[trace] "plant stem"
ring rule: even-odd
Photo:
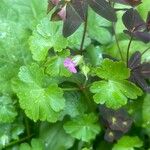
[[[150,47],[149,47],[143,51],[141,55],[145,54],[149,49],[150,51]]]
[[[87,27],[88,13],[88,11],[87,11],[85,20],[84,25],[84,29],[81,43],[80,47],[80,51],[83,51],[83,49],[85,38]]]
[[[63,91],[79,91],[81,89],[74,87],[72,88],[62,88]]]
[[[129,9],[127,8],[115,8],[115,11],[127,11]]]
[[[5,145],[5,147],[3,148],[9,147],[15,145],[19,143],[21,143],[29,139],[33,136],[33,134],[29,136],[23,138],[9,143],[10,144]]]
[[[117,35],[115,29],[115,23],[112,23],[113,28],[115,37],[116,45],[117,43],[118,50],[120,54],[121,60],[124,60],[123,57],[119,43]]]
[[[25,124],[26,128],[27,136],[30,136],[30,131],[29,122],[28,118],[24,115],[25,119]]]
[[[127,55],[126,62],[128,68],[128,66],[129,54],[131,45],[133,38],[133,36],[131,36],[128,46],[127,51]]]
[[[88,92],[88,89],[86,88],[84,88],[80,90],[82,91],[82,92],[85,97],[89,110],[89,111],[94,112],[95,111],[95,107],[93,103],[91,101],[90,96]]]
[[[83,141],[79,141],[78,146],[78,150],[81,150],[84,144],[84,142]]]

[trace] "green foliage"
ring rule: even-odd
[[[143,121],[143,125],[145,128],[149,128],[150,126],[150,112],[149,114],[150,110],[150,94],[147,94],[144,99],[143,105],[142,108],[142,113]]]
[[[84,114],[87,110],[86,101],[85,103],[85,98],[82,93],[80,93],[76,91],[71,91],[73,92],[66,92],[64,93],[64,97],[66,101],[66,103],[63,113],[64,115],[68,115],[73,118]]]
[[[108,28],[111,24],[111,23],[103,18],[96,14],[91,10],[90,10],[89,14],[89,18],[90,18],[88,22],[88,27],[87,32],[90,37],[95,40],[101,43],[102,44],[107,44],[111,42],[112,40],[112,36],[108,29],[106,28],[104,28],[108,26]],[[102,37],[104,38],[101,38]]]
[[[63,63],[65,59],[66,58],[70,55],[69,51],[64,52],[60,53],[56,56],[54,56],[47,61],[46,65],[47,67],[46,66],[46,71],[49,75],[53,77],[60,76],[64,76],[68,77],[72,75],[71,74],[64,66]]]
[[[45,60],[46,56],[47,56],[48,52],[49,49],[54,48],[55,51],[62,51],[62,49],[66,48],[67,44],[67,40],[61,35],[61,28],[60,23],[56,22],[49,22],[49,20],[48,18],[44,18],[40,23],[40,24],[37,25],[36,30],[33,31],[33,35],[30,38],[29,42],[31,51],[33,55],[33,59],[38,60],[36,61],[41,61]]]
[[[123,137],[119,140],[118,140],[117,144],[115,144],[112,150],[130,150],[128,149],[133,150],[135,150],[133,149],[142,147],[143,143],[137,136],[133,137],[125,136]]]
[[[127,79],[129,78],[130,74],[130,70],[125,67],[124,63],[120,62],[114,62],[110,60],[106,59],[102,62],[102,63],[100,67],[96,68],[93,72],[99,77],[106,80],[103,80],[94,82],[90,88],[90,89],[92,93],[96,93],[93,98],[94,98],[94,101],[98,104],[103,104],[105,103],[107,107],[109,107],[115,109],[119,108],[127,103],[127,98],[133,99],[137,99],[137,95],[138,96],[142,95],[142,92],[140,88],[139,88],[134,84],[126,80]]]
[[[89,142],[94,139],[96,135],[100,132],[100,127],[97,123],[98,119],[94,114],[85,114],[85,115],[81,117],[77,117],[73,119],[72,120],[65,123],[64,126],[65,131],[73,137],[74,137],[80,140],[81,139],[82,141]]]
[[[70,135],[66,134],[63,128],[62,123],[58,122],[60,123],[57,123],[53,125],[47,124],[49,123],[42,123],[40,127],[40,138],[44,141],[45,145],[45,150],[50,150],[54,148],[56,149],[54,150],[65,150],[71,148],[74,143],[74,137],[73,139]]]
[[[56,122],[58,119],[60,110],[62,110],[64,108],[65,104],[65,100],[63,97],[63,92],[56,84],[52,84],[47,87],[42,86],[44,85],[43,81],[44,75],[43,69],[39,68],[40,67],[36,64],[32,64],[32,65],[28,67],[24,66],[21,67],[18,75],[20,80],[14,80],[13,84],[13,88],[19,98],[19,102],[22,109],[24,109],[27,116],[35,121],[40,120],[44,121],[45,120],[52,122]]]
[[[17,113],[14,106],[11,98],[7,96],[4,96],[0,97],[0,115],[1,113],[0,118],[0,123],[8,123],[14,121],[15,117],[16,117]]]
[[[44,146],[41,140],[37,139],[32,139],[31,143],[31,147],[28,143],[22,143],[20,146],[19,150],[44,150]]]
[[[0,130],[1,128],[0,133],[0,149],[1,149],[7,145],[11,140],[19,140],[19,135],[21,135],[24,131],[24,127],[21,121],[22,120],[15,120],[15,122],[11,123],[4,123],[2,124],[1,122],[0,126]]]
[[[115,11],[105,0],[81,0],[61,1],[61,5],[55,7],[56,0],[0,0],[0,149],[9,150],[107,150],[132,150],[136,149],[147,150],[150,146],[150,96],[143,88],[143,92],[133,80],[131,81],[133,71],[140,68],[142,73],[147,73],[148,78],[143,78],[142,84],[147,82],[148,91],[150,86],[149,73],[149,66],[143,71],[139,65],[137,68],[126,67],[127,62],[127,49],[129,46],[129,37],[122,32],[125,28],[122,22],[122,16],[126,11]],[[114,142],[110,143],[106,142],[107,131],[112,125],[109,119],[102,123],[102,117],[105,118],[106,112],[100,113],[100,109],[105,106],[114,109],[110,112],[116,112],[118,108],[122,107],[129,113],[133,124],[125,137],[123,132],[113,131],[114,135]],[[134,52],[138,51],[142,52],[150,46],[150,42],[146,44],[133,38],[129,51],[129,58]],[[64,22],[60,20],[62,11],[62,7],[67,9],[67,20],[69,15],[69,21],[65,32],[70,33],[69,29],[73,31],[77,29],[71,36],[65,38],[62,33]],[[149,0],[145,0],[141,5],[137,6],[138,11],[145,20],[149,9]],[[63,65],[66,58],[72,60],[74,66],[69,66],[77,68],[77,73],[72,73]],[[150,50],[141,56],[142,62],[149,64],[150,58]],[[120,118],[115,123],[116,127],[129,121],[122,122],[124,115],[117,114],[116,118]],[[115,3],[114,8],[128,8],[133,7]],[[83,60],[76,64],[75,60],[79,56]],[[120,59],[119,47],[124,59]],[[118,17],[118,21],[113,23],[107,20],[116,21],[116,14]],[[48,2],[51,9],[49,13],[47,11]],[[88,15],[86,21],[86,12],[88,6]],[[68,10],[68,6],[71,6],[72,11]],[[135,137],[130,135],[136,135]]]

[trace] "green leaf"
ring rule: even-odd
[[[17,113],[13,104],[12,99],[8,96],[1,96],[0,99],[0,122],[3,123],[8,123],[14,121],[14,120],[17,115]]]
[[[3,147],[7,144],[12,140],[17,140],[19,139],[19,135],[21,135],[24,131],[24,127],[22,123],[22,120],[18,120],[20,119],[16,120],[14,120],[16,121],[12,123],[8,123],[0,124],[0,130],[1,128],[0,133],[0,149],[2,149],[2,147]]]
[[[21,67],[18,75],[20,80],[15,81],[14,79],[13,84],[13,88],[19,98],[19,102],[22,109],[24,109],[27,116],[35,121],[40,120],[44,121],[45,120],[52,122],[56,122],[57,121],[61,110],[64,108],[65,104],[65,100],[63,97],[63,92],[56,84],[52,84],[47,87],[42,86],[44,85],[43,81],[44,77],[43,69],[39,68],[40,67],[36,64],[32,64],[32,65],[28,67],[24,66]]]
[[[111,23],[100,16],[94,12],[90,9],[89,12],[89,16],[88,23],[87,32],[90,37],[91,38],[97,41],[102,44],[107,44],[111,42],[112,40],[112,36],[111,34],[106,27],[110,26],[111,24]]]
[[[142,111],[143,123],[143,127],[148,128],[150,128],[150,112],[149,114],[150,110],[150,94],[147,94],[144,98],[143,106],[142,107]]]
[[[81,93],[77,91],[71,91],[69,92],[65,92],[64,95],[66,102],[66,103],[63,113],[65,114],[63,115],[68,115],[72,117],[72,118],[75,117],[80,116],[78,115],[83,115],[84,113],[87,109],[87,105],[84,101],[84,97],[83,97],[82,93]]]
[[[140,148],[143,144],[143,142],[136,136],[134,137],[124,136],[119,140],[118,140],[117,144],[115,144],[112,150],[134,150],[136,148]]]
[[[71,148],[74,143],[74,137],[73,139],[70,135],[66,134],[64,130],[61,122],[54,124],[42,123],[40,127],[40,138],[44,141],[45,145],[45,150],[66,150],[70,148]]]
[[[94,71],[98,77],[102,78],[103,79],[109,80],[110,79],[115,80],[119,80],[128,79],[130,75],[130,70],[127,68],[126,67],[124,63],[122,62],[113,62],[112,60],[106,59],[102,62],[102,63],[100,67],[97,67]]]
[[[38,24],[36,28],[33,32],[33,35],[30,37],[29,42],[30,47],[33,57],[34,60],[39,61],[44,61],[46,57],[48,54],[48,50],[52,48],[54,48],[55,51],[61,51],[67,47],[67,39],[65,39],[62,35],[61,30],[61,26],[60,22],[50,22],[48,18],[45,18],[41,20],[40,24]]]
[[[139,88],[134,84],[126,80],[127,79],[129,78],[130,74],[130,72],[128,68],[127,69],[123,62],[114,62],[108,59],[106,59],[102,62],[101,66],[95,69],[94,70],[95,74],[99,77],[106,80],[103,80],[94,82],[90,88],[90,91],[95,94],[93,97],[95,102],[98,104],[106,104],[106,106],[114,109],[118,109],[119,108],[127,103],[128,98],[133,99],[137,99],[137,95],[138,96],[142,95],[142,92],[140,88]]]
[[[72,34],[72,35],[67,38],[68,42],[68,47],[72,48],[74,50],[79,50],[81,45],[81,38],[83,34],[84,27],[82,24],[76,31],[76,32]],[[85,37],[85,41],[83,46],[84,50],[89,44],[90,46],[91,40],[88,36],[87,34]]]
[[[68,50],[66,50],[66,52],[59,53],[57,56],[54,56],[50,58],[49,59],[46,64],[47,68],[46,67],[46,71],[50,76],[54,77],[59,76],[64,76],[68,77],[72,75],[71,74],[68,69],[64,67],[64,62],[65,58],[67,58],[70,54]]]
[[[4,17],[9,19],[10,20],[15,20],[17,22],[22,23],[22,25],[26,28],[33,29],[37,24],[40,20],[42,18],[46,16],[47,8],[47,0],[43,0],[41,4],[41,1],[39,0],[25,0],[27,1],[21,0],[6,0],[8,1],[2,0],[6,4],[2,5],[4,6],[2,10],[3,10],[2,13],[6,15]]]
[[[98,119],[97,116],[96,117],[93,113],[91,114],[86,115],[88,114],[86,114],[81,117],[77,117],[73,119],[72,120],[67,122],[64,124],[64,128],[66,132],[67,133],[71,135],[71,136],[83,141],[88,142],[89,142],[94,139],[96,135],[100,132],[100,128],[99,124],[97,124]]]
[[[19,150],[45,150],[44,147],[44,145],[42,141],[38,139],[32,139],[31,143],[31,147],[30,145],[26,143],[22,143],[20,146]]]
[[[27,45],[26,45],[28,37],[28,33],[23,32],[25,31],[23,27],[18,23],[18,24],[12,21],[7,20],[3,20],[3,22],[0,18],[0,88],[0,93],[7,94],[12,94],[11,84],[11,80],[13,77],[17,75],[19,66],[20,64],[29,62],[31,59],[30,54],[28,51]]]
[[[145,51],[143,50],[149,47],[150,45],[150,43],[145,44],[145,43],[139,41],[135,41],[133,40],[131,45],[130,52],[130,56],[135,52],[138,50],[141,52]],[[120,60],[120,55],[118,51],[118,48],[116,42],[113,43],[107,47],[105,48],[105,52],[115,58],[119,58]],[[123,56],[124,56],[124,59],[126,59],[126,56],[127,46],[129,42],[129,39],[127,37],[124,39],[119,41],[120,48]],[[149,51],[144,55],[142,56],[142,60],[149,61],[150,59],[150,51]]]
[[[97,66],[101,64],[99,63],[101,63],[103,59],[102,54],[103,48],[99,46],[94,47],[96,46],[93,45],[91,45],[86,49],[88,61],[89,62],[94,66]]]
[[[150,12],[149,4],[149,0],[144,0],[142,4],[143,5],[140,5],[137,7],[138,11],[142,17],[146,20],[147,14],[149,10]]]

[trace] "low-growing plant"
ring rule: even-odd
[[[150,149],[150,6],[149,0],[47,0],[1,0],[0,3],[0,149],[11,150],[130,150],[138,149],[141,150],[146,150]]]

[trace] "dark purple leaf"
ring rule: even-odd
[[[58,21],[63,19],[57,14],[60,12],[60,9],[58,9],[52,14],[51,19],[53,21]]]
[[[132,121],[128,115],[128,113],[123,109],[116,110],[105,108],[107,107],[101,106],[100,107],[100,113],[102,117],[103,121],[104,124],[105,122],[105,126],[110,128],[111,130],[115,131],[119,131],[125,133],[129,130],[132,124]]]
[[[141,53],[138,51],[136,51],[130,58],[129,63],[128,61],[129,67],[129,68],[133,69],[134,68],[138,68],[136,67],[140,66],[141,62]]]
[[[63,33],[64,37],[67,37],[74,33],[76,31],[83,21],[82,19],[76,11],[72,6],[73,5],[69,4],[66,6],[66,20],[64,22],[63,29]]]
[[[71,3],[74,8],[81,18],[85,21],[86,20],[86,16],[88,8],[87,0],[72,0]]]
[[[141,32],[137,31],[133,33],[133,36],[142,41],[145,43],[146,43],[150,42],[150,33],[146,32]]]
[[[147,82],[146,79],[150,79],[150,63],[141,63],[141,53],[139,52],[135,52],[131,57],[129,61],[128,62],[129,67],[131,70],[130,80],[141,87],[144,91],[149,92],[150,92],[150,87]]]
[[[136,10],[132,8],[128,10],[124,13],[124,14],[122,18],[124,24],[127,29],[131,32],[138,31],[142,29],[145,29],[146,28],[146,24],[137,11],[138,10]]]
[[[141,87],[145,92],[150,92],[150,87],[144,78],[139,71],[135,71],[131,73],[131,75],[130,80]]]
[[[104,139],[109,142],[112,142],[118,140],[120,138],[122,138],[120,137],[124,134],[123,133],[118,131],[114,131],[108,128],[107,129],[105,132]]]
[[[150,12],[149,10],[147,17],[146,23],[147,29],[147,31],[150,31]]]
[[[128,30],[124,30],[124,33],[128,34],[130,36],[134,37],[139,40],[145,43],[146,43],[150,42],[150,33],[148,32],[139,32],[141,31],[129,32]]]
[[[149,77],[150,79],[150,63],[143,63],[142,65],[141,72],[143,77],[148,79]]]
[[[115,2],[127,5],[129,5],[133,6],[133,7],[138,5],[141,4],[141,0],[114,0]]]
[[[48,0],[48,2],[47,13],[48,13],[55,7],[54,3],[50,0]]]
[[[106,0],[88,0],[88,3],[93,10],[98,14],[108,20],[113,21],[111,22],[116,22],[117,20],[116,14],[115,11]]]

